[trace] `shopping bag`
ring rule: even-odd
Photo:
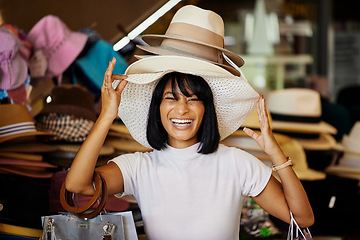
[[[290,212],[291,219],[288,231],[287,240],[311,240],[313,239],[311,234],[308,228],[303,229],[302,227],[301,229],[295,220],[291,211]]]
[[[117,213],[111,213],[101,214],[94,218],[90,219],[86,219],[80,218],[73,214],[67,213],[42,217],[43,227],[43,233],[40,240],[63,240],[67,239],[80,240],[103,240],[101,239],[110,240],[138,240],[132,214],[131,212],[119,212]]]

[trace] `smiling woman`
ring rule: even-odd
[[[185,147],[190,146],[200,141],[200,146],[199,153],[207,154],[215,151],[218,145],[220,138],[218,129],[215,109],[213,101],[213,96],[210,87],[203,78],[198,76],[176,72],[172,72],[163,76],[154,91],[149,111],[149,115],[147,129],[147,138],[150,145],[155,149],[159,150],[165,148],[167,143],[171,145],[174,144]],[[188,141],[190,139],[193,141]]]
[[[65,182],[66,189],[72,192],[94,195],[92,178],[99,153],[111,125],[116,116],[120,117],[136,141],[143,145],[154,149],[150,152],[118,155],[107,164],[95,169],[105,180],[110,195],[133,195],[139,203],[144,224],[147,239],[186,239],[229,240],[239,239],[241,208],[246,196],[250,196],[268,213],[286,222],[290,222],[290,210],[300,226],[306,227],[314,223],[313,214],[305,192],[290,163],[278,144],[271,130],[264,99],[248,83],[240,70],[235,75],[223,68],[224,64],[217,65],[213,62],[225,53],[231,61],[243,65],[243,60],[238,56],[223,49],[223,30],[218,33],[218,45],[200,42],[213,38],[191,39],[200,36],[199,29],[206,29],[209,36],[214,36],[213,29],[223,29],[222,18],[213,12],[189,5],[180,9],[173,18],[187,19],[187,23],[173,26],[175,32],[189,28],[191,35],[180,39],[184,43],[202,45],[207,49],[211,59],[186,56],[148,56],[134,62],[126,71],[126,76],[112,74],[116,63],[115,58],[110,62],[104,78],[101,113],[92,130],[75,157]],[[272,176],[272,171],[254,156],[240,149],[224,146],[218,142],[232,134],[253,111],[256,106],[260,125],[261,135],[248,128],[244,131],[257,142],[260,147],[270,158],[277,170],[281,183]],[[179,34],[170,34],[165,38],[173,38]]]

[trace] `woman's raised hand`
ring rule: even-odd
[[[255,140],[264,152],[268,154],[270,157],[275,155],[282,151],[277,142],[274,136],[270,126],[267,112],[265,104],[265,100],[263,96],[261,96],[258,101],[257,104],[257,112],[260,124],[261,135],[258,134],[251,129],[247,128],[244,128],[244,132],[249,136]]]
[[[114,67],[116,63],[116,58],[113,58],[109,63],[109,65],[104,75],[104,80],[103,85],[101,88],[101,110],[100,117],[106,118],[112,121],[116,118],[121,98],[121,94],[127,83],[126,78],[128,77],[125,75],[112,74]],[[114,89],[112,86],[113,80],[121,80],[120,84]]]

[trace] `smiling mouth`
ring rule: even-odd
[[[184,126],[189,125],[194,121],[190,119],[169,119],[171,120],[173,124],[180,126]]]

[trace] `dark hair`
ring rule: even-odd
[[[160,110],[160,105],[162,101],[164,89],[169,80],[170,82],[171,80],[172,92],[175,92],[177,85],[184,96],[190,97],[192,95],[188,92],[188,88],[200,101],[202,101],[205,109],[202,123],[197,133],[197,136],[200,143],[198,151],[199,153],[206,154],[212,153],[217,150],[219,144],[220,138],[215,108],[213,100],[213,95],[209,86],[202,77],[193,75],[176,72],[172,72],[163,76],[158,83],[153,93],[153,94],[149,110],[149,115],[147,127],[147,139],[149,143],[154,149],[159,150],[166,148],[166,142],[168,138],[168,134],[161,123]]]

